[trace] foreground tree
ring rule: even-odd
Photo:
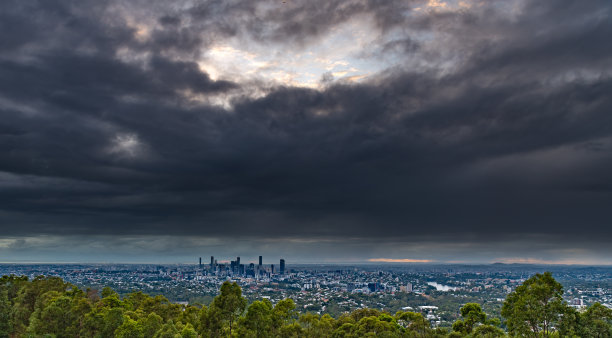
[[[273,307],[270,301],[266,299],[258,301],[255,301],[249,306],[245,316],[241,318],[239,328],[237,332],[239,336],[248,337],[268,337],[272,331],[272,313]]]
[[[215,297],[209,308],[209,320],[217,322],[213,325],[214,331],[210,333],[215,336],[221,335],[227,323],[228,335],[231,336],[234,325],[237,320],[244,312],[248,301],[242,295],[241,287],[236,283],[231,283],[226,281],[221,285],[220,294],[216,297]]]
[[[506,324],[510,335],[527,336],[538,336],[542,335],[548,337],[552,331],[561,321],[563,314],[567,312],[567,306],[562,298],[563,290],[562,285],[555,280],[550,272],[546,272],[543,274],[536,274],[527,280],[513,292],[508,295],[502,307],[501,315],[506,318]]]
[[[0,286],[0,337],[8,337],[12,330],[11,308],[11,304],[8,297],[8,291],[2,286]]]
[[[320,316],[312,313],[307,313],[300,316],[299,322],[304,329],[305,336],[310,337],[329,337],[332,333],[337,324],[335,320],[331,316],[327,315]],[[354,323],[354,320],[351,320],[351,323]]]
[[[460,310],[462,318],[458,320],[453,323],[453,331],[464,334],[471,334],[475,325],[481,323],[485,323],[486,319],[486,315],[479,304],[475,303],[466,303]]]
[[[598,303],[593,303],[580,317],[580,326],[578,330],[580,335],[584,337],[612,337],[612,310]]]
[[[499,337],[504,335],[504,331],[497,327],[499,324],[499,319],[495,318],[491,320],[487,320],[487,316],[478,303],[467,303],[461,307],[460,312],[462,318],[454,322],[452,328],[455,336],[462,336],[471,335],[477,337]]]
[[[425,319],[421,313],[410,312],[406,312],[398,311],[395,316],[398,324],[403,328],[405,332],[410,334],[411,336],[415,336],[424,337],[430,335],[430,323]]]
[[[61,294],[73,285],[66,283],[59,277],[52,277],[38,276],[30,282],[22,284],[14,299],[12,312],[13,324],[13,329],[17,335],[25,335],[27,329],[30,323],[30,319],[36,308],[36,303],[43,298],[43,295],[48,292],[55,291]]]

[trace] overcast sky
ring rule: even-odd
[[[376,259],[442,262],[507,262],[612,264],[612,207],[612,3],[608,0],[571,1],[559,0],[435,0],[115,1],[5,0],[0,3],[0,261],[139,262],[196,262],[199,256],[252,261],[261,254],[272,262],[283,256],[290,262],[361,262]]]

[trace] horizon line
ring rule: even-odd
[[[605,264],[573,263],[534,262],[449,262],[429,260],[397,259],[369,259],[365,261],[353,262],[305,262],[285,263],[288,265],[341,265],[349,266],[366,265],[382,265],[387,266],[394,265],[401,266],[414,265],[423,266],[430,265],[447,266],[452,265],[467,266],[510,265],[537,266],[573,266],[596,267],[612,267],[612,263]],[[198,266],[199,262],[103,262],[87,262],[65,261],[1,261],[0,265],[59,265],[63,264],[68,265],[193,265]],[[202,266],[209,266],[211,263],[202,263]],[[257,264],[257,262],[249,262],[245,264],[253,263]],[[266,265],[275,263],[263,263]]]

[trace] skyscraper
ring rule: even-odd
[[[202,266],[202,257],[199,257],[199,267],[201,270]]]
[[[284,274],[285,270],[285,261],[284,259],[280,259],[280,274]]]
[[[263,261],[262,256],[259,256],[259,265],[261,268]]]
[[[212,268],[214,265],[214,256],[211,256],[210,261],[210,267]]]

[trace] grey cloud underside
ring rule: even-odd
[[[481,239],[502,236],[553,234],[571,239],[579,228],[585,238],[611,239],[609,206],[612,199],[612,49],[612,6],[609,1],[533,1],[521,1],[519,14],[508,14],[505,1],[491,1],[462,12],[432,12],[426,16],[403,14],[419,2],[391,1],[334,1],[291,3],[285,8],[273,1],[262,16],[253,15],[255,2],[210,1],[190,8],[170,8],[161,2],[139,7],[138,3],[46,1],[35,2],[5,1],[0,6],[0,226],[3,235],[72,234],[143,234],[228,236],[387,237],[455,238],[459,233]],[[387,71],[362,84],[332,83],[320,90],[275,86],[257,100],[247,95],[253,85],[228,79],[212,79],[192,61],[216,39],[233,36],[247,37],[258,43],[302,48],[317,41],[336,25],[361,15],[372,16],[382,36],[398,28],[409,32],[403,38],[386,40],[369,52],[393,53],[400,62]],[[126,8],[156,24],[145,42],[119,13]],[[231,110],[191,100],[184,92],[205,96],[234,94]],[[451,69],[433,66],[413,67],[419,57],[435,62],[453,60]],[[418,34],[436,34],[439,43],[419,43]],[[132,140],[134,149],[117,149],[121,140]],[[125,48],[146,58],[121,58]]]

